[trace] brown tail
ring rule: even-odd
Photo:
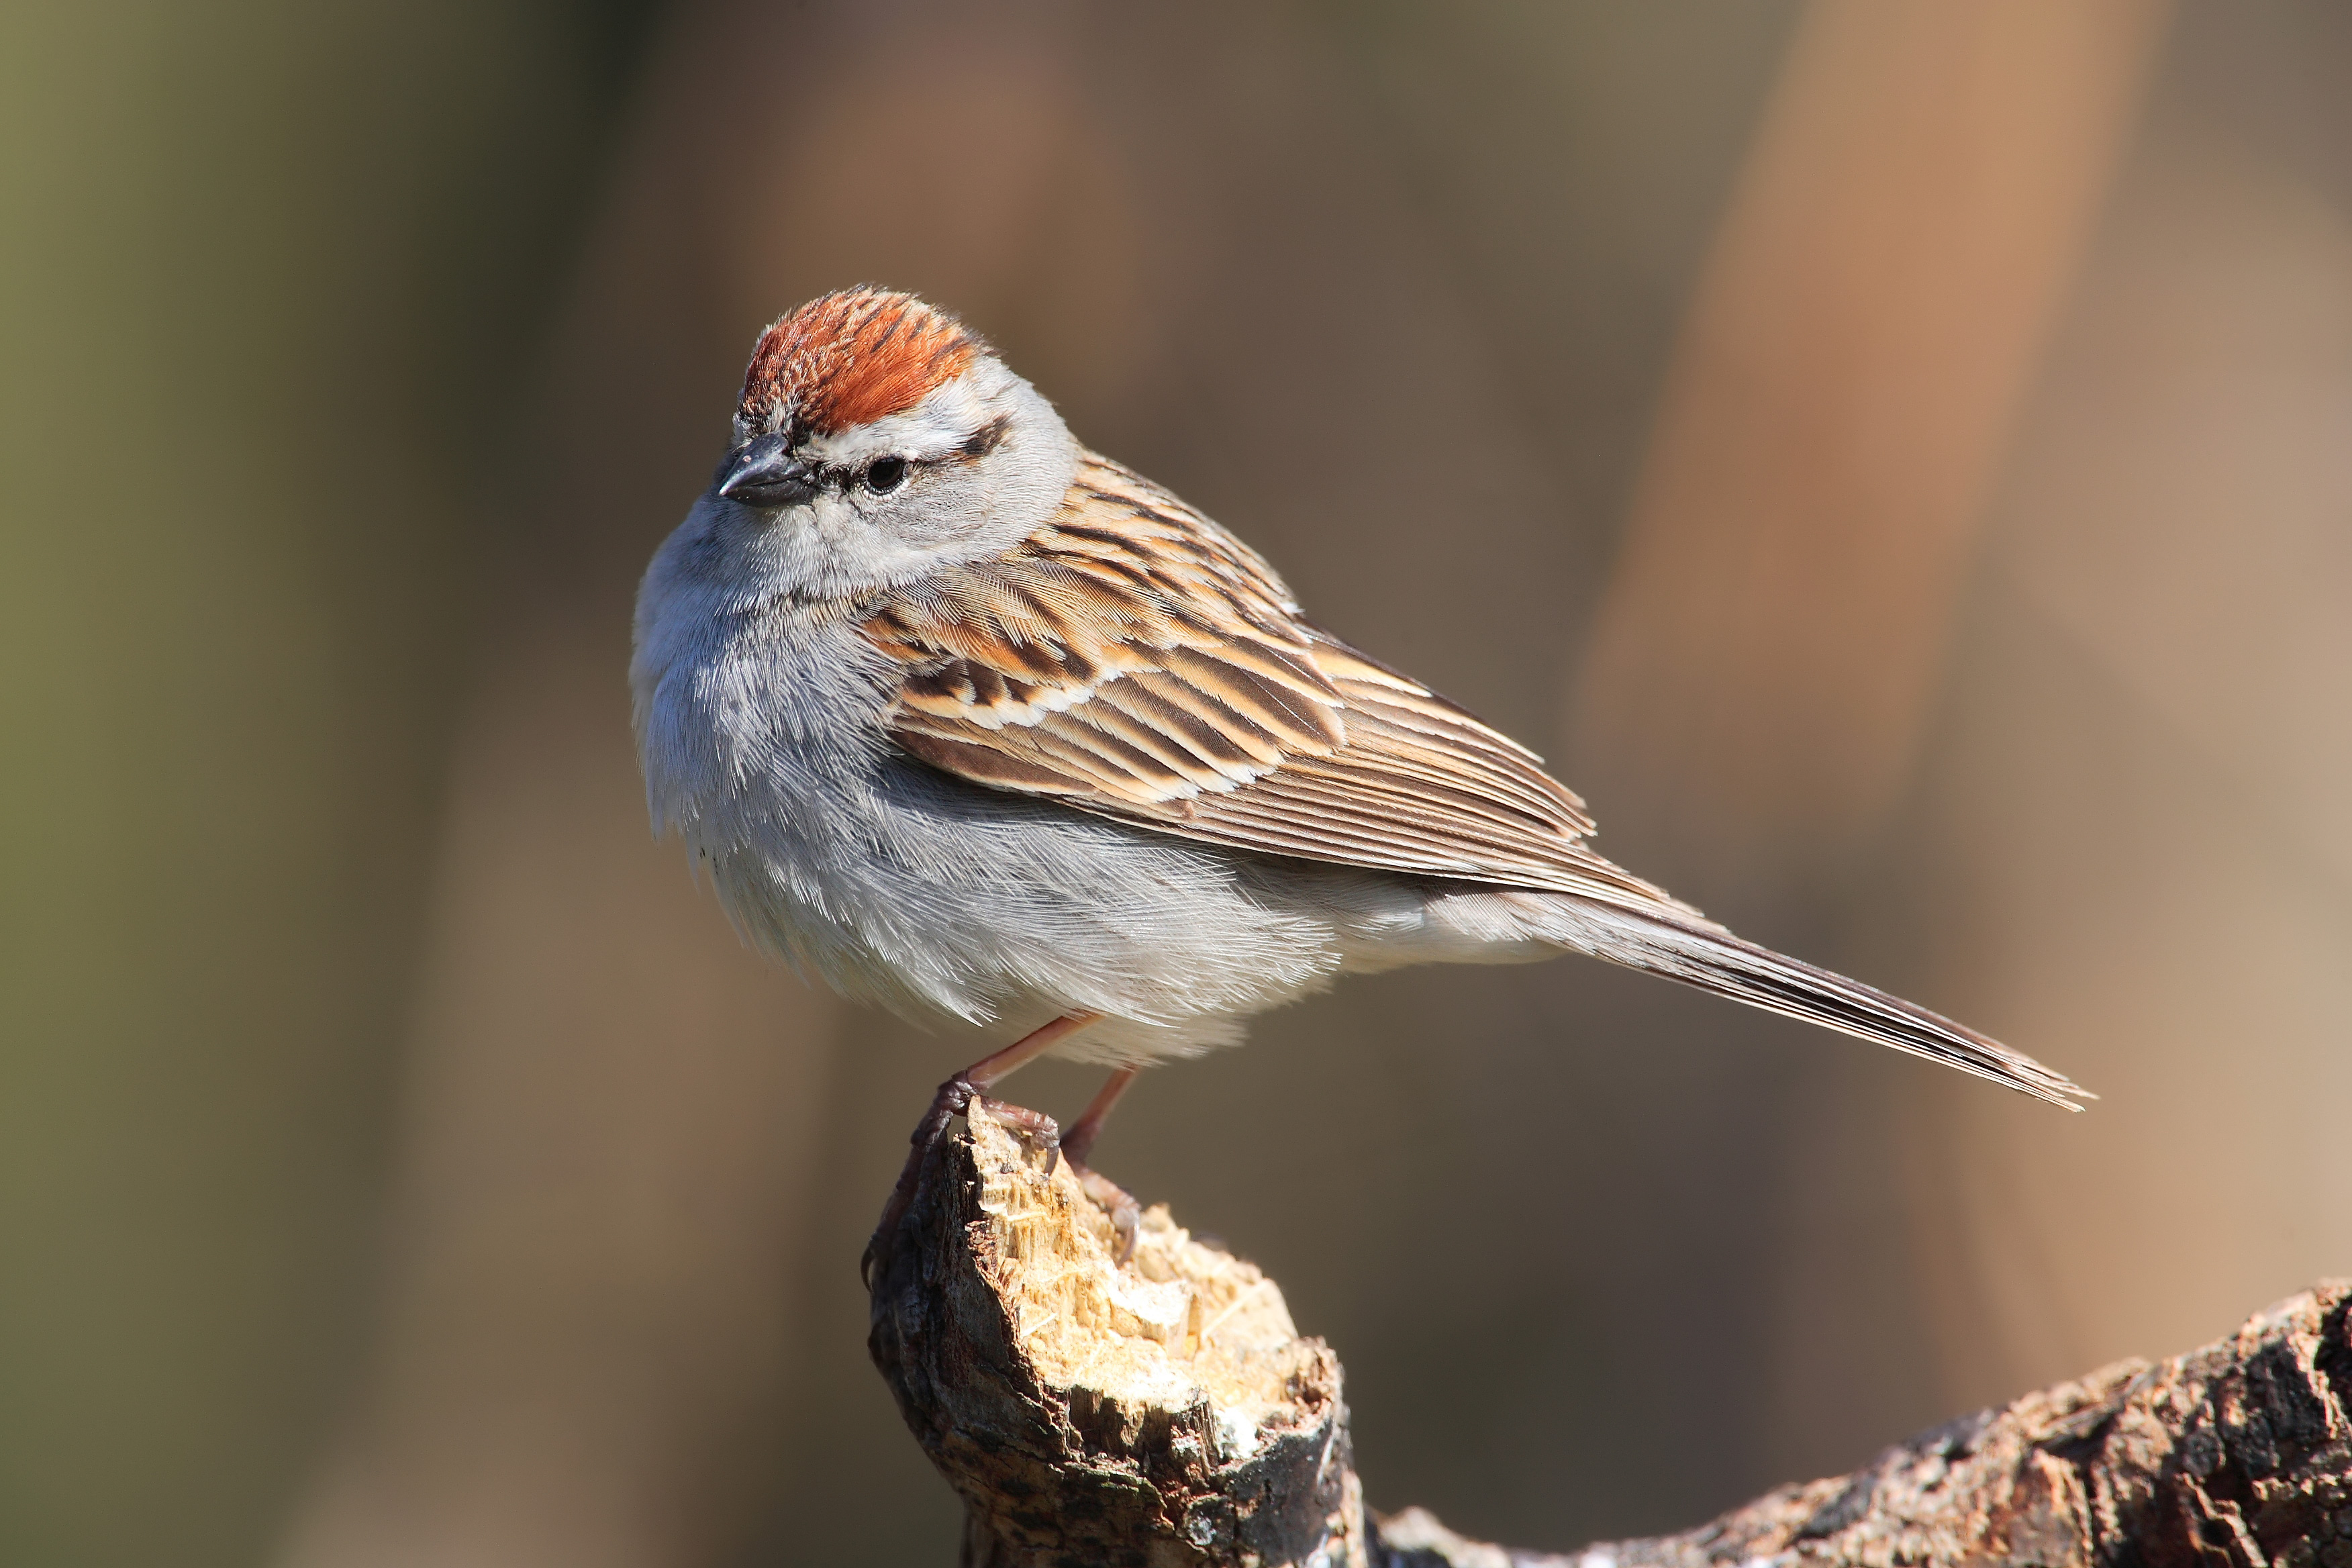
[[[1852,979],[1747,942],[1694,915],[1669,909],[1637,909],[1611,902],[1561,896],[1565,927],[1557,939],[1580,951],[1942,1063],[2071,1110],[2082,1110],[2076,1100],[2097,1098],[2059,1073],[1957,1022]]]

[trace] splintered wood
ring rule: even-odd
[[[1298,1336],[1278,1288],[1255,1266],[1192,1237],[1159,1205],[1142,1213],[1131,1258],[1118,1262],[1118,1233],[1070,1171],[976,1106],[968,1140],[951,1138],[931,1152],[915,1203],[877,1269],[871,1347],[918,1438],[967,1502],[966,1563],[979,1564],[1108,1563],[1255,1565],[1370,1563],[1363,1510],[1349,1447],[1338,1360],[1324,1343]]]
[[[878,1237],[869,1346],[916,1436],[967,1504],[962,1561],[971,1568],[1135,1564],[1136,1568],[1801,1568],[2020,1564],[2060,1568],[2117,1564],[2352,1568],[2352,1284],[2332,1281],[2258,1314],[2229,1339],[2159,1363],[2125,1363],[1911,1437],[1855,1475],[1787,1486],[1689,1532],[1552,1555],[1502,1548],[1457,1535],[1418,1509],[1372,1521],[1353,1467],[1338,1358],[1319,1340],[1298,1337],[1278,1289],[1254,1266],[1192,1237],[1160,1206],[1143,1212],[1131,1258],[1118,1262],[1118,1232],[1069,1170],[982,1110],[926,1152],[915,1197],[893,1236]]]
[[[1114,1263],[1119,1242],[1109,1217],[1087,1197],[1065,1163],[1041,1181],[1041,1160],[982,1111],[973,1142],[982,1179],[977,1206],[988,1218],[998,1292],[1010,1316],[1013,1343],[1030,1361],[1042,1383],[1095,1408],[1097,1425],[1124,1447],[1138,1442],[1148,1411],[1208,1411],[1209,1464],[1227,1466],[1253,1458],[1267,1434],[1296,1429],[1304,1412],[1318,1422],[1325,1413],[1324,1389],[1337,1390],[1338,1368],[1327,1346],[1299,1339],[1278,1287],[1255,1266],[1192,1238],[1160,1205],[1143,1212],[1127,1267]]]

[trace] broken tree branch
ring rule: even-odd
[[[1368,1513],[1352,1458],[1339,1360],[1326,1344],[1296,1333],[1278,1288],[1255,1267],[1192,1237],[1160,1206],[1145,1212],[1126,1263],[1118,1232],[1070,1169],[976,1106],[968,1127],[926,1152],[914,1200],[892,1236],[878,1238],[869,1347],[918,1440],[966,1502],[963,1563],[972,1568],[1124,1563],[1213,1568],[1316,1563],[1349,1568],[1691,1568],[1703,1564],[2179,1563],[2352,1568],[2352,1282],[2329,1282],[2254,1316],[2231,1339],[2156,1364],[2128,1361],[1912,1437],[1854,1475],[1782,1488],[1693,1531],[1552,1555],[1504,1549],[1458,1537],[1420,1509],[1381,1519]]]

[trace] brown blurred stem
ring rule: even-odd
[[[1576,753],[1611,767],[1586,774],[1622,830],[1651,810],[1699,864],[1781,874],[1864,837],[1898,795],[1925,728],[1991,488],[2042,348],[2128,133],[2168,7],[2159,0],[2086,0],[2066,5],[1979,5],[1816,0],[1808,5],[1688,310],[1631,506],[1622,547],[1579,674]]]
[[[963,1132],[929,1145],[907,1213],[880,1245],[868,1347],[917,1438],[967,1505],[961,1562],[972,1568],[1114,1563],[1238,1568],[1317,1562],[1394,1568],[1687,1565],[1764,1561],[1821,1564],[1915,1563],[2337,1564],[2352,1562],[2352,1285],[2330,1281],[2255,1316],[2229,1339],[2157,1364],[2128,1361],[1914,1436],[1853,1475],[1785,1487],[1684,1534],[1591,1545],[1563,1556],[1504,1549],[1458,1537],[1421,1510],[1370,1516],[1352,1459],[1339,1360],[1320,1341],[1297,1336],[1274,1281],[1218,1248],[1191,1240],[1161,1205],[1145,1214],[1133,1259],[1114,1265],[1118,1237],[1066,1163],[1053,1164],[982,1106]]]

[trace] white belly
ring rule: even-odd
[[[1508,940],[1484,894],[1452,893],[1399,876],[1211,849],[1046,802],[1002,794],[941,774],[899,752],[882,732],[883,672],[850,627],[769,616],[688,642],[657,668],[638,670],[641,738],[656,822],[678,828],[707,868],[733,918],[754,941],[844,991],[918,1018],[958,1018],[1005,1040],[1073,1009],[1102,1013],[1105,1021],[1072,1037],[1060,1054],[1124,1063],[1192,1053],[1239,1039],[1243,1019],[1326,986],[1340,973],[1433,959],[1507,960],[1549,954],[1549,944]]]

